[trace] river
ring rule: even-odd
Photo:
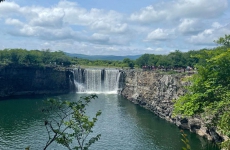
[[[98,94],[98,99],[92,101],[87,109],[88,116],[94,115],[97,110],[101,110],[102,114],[99,119],[94,128],[94,134],[102,134],[101,138],[99,141],[92,145],[91,149],[94,150],[179,150],[185,145],[181,141],[181,137],[180,130],[174,125],[154,115],[152,112],[132,103],[121,96],[116,94]],[[41,97],[34,97],[14,98],[0,101],[0,150],[12,150],[23,149],[28,146],[30,146],[31,150],[42,150],[48,138],[44,124],[44,118],[41,110],[44,104],[43,101],[48,98],[45,96]],[[203,150],[201,149],[218,150],[214,147],[207,140],[195,134],[184,131],[188,136],[192,150]],[[82,94],[73,93],[69,94],[56,96],[52,96],[53,98],[62,99],[67,99],[75,102]],[[52,144],[50,149],[55,150],[64,149],[63,147],[57,144]]]

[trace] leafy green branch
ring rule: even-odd
[[[47,105],[47,107],[43,109],[43,111],[48,117],[48,113],[49,115],[56,114],[49,119],[45,120],[45,125],[48,136],[48,140],[45,145],[44,150],[46,150],[53,142],[57,142],[57,143],[62,145],[68,149],[71,150],[75,149],[76,150],[80,149],[81,150],[86,150],[94,143],[99,140],[101,135],[99,134],[94,137],[88,138],[91,132],[92,134],[93,130],[93,128],[98,119],[98,115],[99,117],[101,115],[101,111],[97,111],[96,115],[91,120],[86,114],[86,107],[91,101],[93,99],[97,98],[97,95],[89,95],[91,96],[82,97],[76,102],[65,101],[61,101],[53,99],[49,99],[46,101]],[[77,145],[74,144],[77,143]]]

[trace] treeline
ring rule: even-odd
[[[214,51],[217,53],[221,53],[226,52],[227,48],[229,48],[230,46],[230,35],[226,35],[223,37],[221,37],[215,41],[214,42],[222,46],[211,49],[192,50],[187,52],[182,52],[178,50],[174,51],[176,52],[171,52],[171,53],[167,55],[163,55],[145,54],[143,55],[135,61],[130,61],[130,66],[132,66],[133,62],[136,66],[140,67],[145,66],[162,66],[170,68],[180,68],[178,67],[184,68],[187,66],[193,67],[197,64],[204,65],[204,63],[208,63],[205,61],[211,57],[212,57],[209,53],[209,52]]]
[[[136,60],[132,60],[128,58],[123,59],[123,61],[97,60],[92,60],[77,58],[75,58],[73,62],[76,64],[85,66],[95,66],[114,67],[120,67],[139,68],[143,68],[143,66],[153,66],[157,67],[174,68],[185,68],[188,66],[192,67],[199,62],[203,62],[200,60],[199,55],[201,55],[206,51],[210,51],[207,49],[203,49],[198,51],[193,50],[188,52],[182,52],[178,50],[167,55],[144,54]]]
[[[174,51],[176,52],[171,52],[170,54],[166,55],[162,55],[146,54],[142,55],[139,59],[136,60],[135,64],[140,67],[145,66],[154,66],[159,67],[157,66],[162,66],[170,68],[176,68],[180,67],[184,68],[187,66],[194,66],[197,62],[198,64],[199,59],[196,57],[195,56],[205,50],[195,51],[184,52],[184,53],[178,50]]]
[[[66,67],[71,65],[80,66],[91,66],[112,67],[128,67],[128,65],[127,64],[122,62],[123,61],[97,60],[90,60],[67,56],[64,52],[60,51],[51,52],[50,50],[36,50],[16,49],[3,49],[5,50],[0,50],[0,66],[13,65],[24,65],[49,66],[62,66]]]
[[[222,47],[218,47],[211,49],[206,49],[196,50],[198,51],[193,50],[186,52],[182,52],[178,50],[174,52],[172,52],[167,55],[144,54],[136,60],[132,60],[128,58],[123,59],[123,61],[119,61],[99,60],[90,60],[78,58],[76,58],[71,62],[74,64],[80,66],[92,66],[113,67],[117,67],[121,68],[125,67],[132,68],[140,68],[147,67],[163,68],[176,69],[180,68],[183,69],[188,67],[194,68],[196,64],[203,64],[205,63],[207,58],[205,57],[209,57],[206,52],[212,51],[216,51],[220,53],[224,52],[228,49],[227,48],[226,46],[220,46]]]
[[[75,58],[73,59],[72,60],[72,64],[79,66],[91,66],[106,67],[117,67],[121,68],[123,67],[127,67],[129,66],[121,61],[107,60],[91,60],[79,58]]]
[[[30,50],[30,51],[23,49],[3,49],[5,50],[0,50],[0,65],[8,65],[12,64],[17,65],[36,65],[40,66],[49,65],[56,65],[69,66],[72,62],[71,63],[71,58],[65,55],[65,53],[61,51],[52,52],[49,50],[45,50],[41,51],[37,50]]]
[[[206,55],[208,51],[217,51],[220,53],[225,52],[227,49],[227,47],[223,46],[215,48],[211,49],[202,49],[197,51],[193,50],[186,52],[182,52],[178,50],[174,51],[176,52],[171,52],[171,53],[167,55],[163,55],[145,54],[143,55],[135,61],[134,60],[135,65],[139,67],[146,66],[154,66],[158,67],[159,66],[163,66],[169,68],[185,68],[188,66],[193,67],[197,64],[202,64],[206,62],[205,59],[206,59],[205,57],[210,57]]]
[[[48,66],[46,65],[55,66],[63,66],[65,67],[73,65],[77,67],[83,67],[87,66],[98,67],[107,67],[130,68],[154,68],[175,69],[184,69],[188,67],[194,68],[196,64],[201,64],[206,63],[206,59],[210,58],[207,54],[208,51],[216,51],[220,53],[225,52],[229,46],[230,36],[226,35],[227,36],[216,41],[216,43],[223,45],[223,46],[212,49],[202,49],[197,51],[193,50],[186,52],[182,52],[177,50],[166,55],[145,54],[135,60],[132,60],[128,58],[123,59],[123,61],[103,60],[91,60],[74,57],[67,56],[64,52],[60,51],[51,52],[50,50],[30,50],[30,51],[23,49],[8,49],[0,50],[0,65],[8,65],[12,64],[27,65]]]
[[[225,51],[228,49],[224,46],[223,46],[215,48],[211,49],[206,49],[196,50],[198,51],[193,50],[186,52],[182,52],[178,50],[167,55],[144,54],[136,60],[132,60],[128,58],[123,59],[123,61],[119,61],[99,60],[90,60],[77,58],[74,62],[75,64],[87,66],[97,66],[112,67],[116,67],[141,68],[150,66],[154,66],[156,68],[161,67],[166,68],[170,68],[174,69],[179,68],[185,68],[189,66],[189,67],[194,68],[196,64],[200,64],[205,63],[205,61],[204,57],[200,57],[204,55],[206,56],[206,52],[209,51],[219,51],[220,53]]]

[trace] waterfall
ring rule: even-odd
[[[74,69],[74,70],[73,74],[75,87],[77,91],[84,91],[84,80],[85,82],[84,77],[84,69],[78,68],[79,69]]]
[[[105,70],[104,85],[104,91],[107,92],[111,91],[118,90],[118,86],[117,77],[118,79],[120,72],[119,74],[119,70]]]
[[[85,81],[85,91],[88,92],[100,92],[102,91],[101,78],[101,70],[90,70],[92,69],[88,70],[88,69],[84,71],[86,71],[85,76],[86,80]]]
[[[75,69],[74,70],[74,82],[76,89],[77,92],[94,93],[118,93],[120,89],[119,85],[120,77],[121,72],[117,69],[85,69],[77,68]]]

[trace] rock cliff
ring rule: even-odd
[[[71,83],[69,78],[71,74],[71,72],[67,70],[58,70],[57,68],[49,67],[44,67],[44,68],[32,66],[6,66],[4,67],[0,67],[0,97],[14,96],[19,95],[23,95],[44,94],[55,94],[68,93],[71,89]]]
[[[190,118],[183,118],[179,116],[175,117],[172,117],[173,105],[173,100],[175,100],[186,92],[185,87],[189,82],[184,82],[183,78],[186,76],[181,74],[166,75],[158,73],[151,71],[143,71],[125,70],[125,86],[121,93],[125,97],[129,100],[136,104],[138,104],[143,107],[150,110],[160,117],[175,124],[179,127],[184,129],[188,129],[192,132],[195,132],[200,135],[204,136],[210,140],[218,141],[222,141],[222,139],[217,133],[214,128],[207,128],[203,122],[200,117]]]

